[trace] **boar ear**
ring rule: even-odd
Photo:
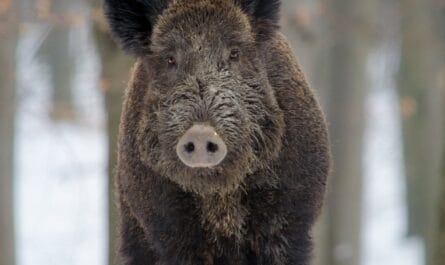
[[[235,0],[242,8],[243,10],[255,20],[266,21],[274,25],[278,25],[279,15],[280,8],[281,2],[280,0]]]
[[[113,35],[121,45],[125,51],[135,55],[140,55],[149,52],[149,47],[152,30],[157,18],[163,11],[167,7],[169,0],[105,0],[104,7],[104,11],[109,23]]]

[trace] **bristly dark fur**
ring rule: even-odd
[[[126,92],[120,127],[116,184],[119,197],[121,246],[120,251],[126,265],[309,265],[312,246],[310,232],[322,206],[330,163],[330,155],[326,123],[317,101],[309,88],[286,40],[278,31],[279,0],[176,0],[168,1],[128,0],[106,0],[107,15],[114,33],[126,50],[139,56]],[[221,163],[211,168],[190,168],[180,161],[175,151],[179,138],[195,123],[205,123],[212,126],[227,146],[227,155]],[[233,50],[239,55],[235,58],[231,56]]]
[[[113,34],[126,52],[139,56],[150,52],[149,48],[152,31],[157,19],[168,6],[171,0],[105,0],[104,9],[110,25]],[[251,19],[256,29],[257,37],[261,39],[267,39],[271,32],[277,29],[278,25],[280,6],[280,0],[227,0],[236,2]]]
[[[135,55],[140,55],[149,52],[149,47],[152,30],[157,18],[168,5],[169,0],[105,0],[104,5],[104,10],[114,36],[122,46],[125,51]]]

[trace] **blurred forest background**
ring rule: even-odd
[[[315,230],[315,265],[445,265],[445,144],[443,140],[445,107],[445,0],[282,0],[282,30],[288,37],[311,85],[318,94],[328,118],[335,164],[323,213]],[[121,264],[115,254],[116,236],[116,217],[111,181],[115,158],[116,137],[122,98],[133,59],[121,53],[111,39],[101,11],[101,0],[0,0],[0,265],[81,264]]]

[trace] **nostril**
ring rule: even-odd
[[[195,124],[185,132],[180,138],[175,147],[176,153],[180,161],[185,165],[192,168],[211,168],[221,163],[227,154],[227,147],[222,138],[218,135],[213,127],[205,124]]]
[[[207,145],[207,151],[213,153],[217,152],[218,150],[218,145],[212,142],[208,142]]]
[[[185,147],[185,151],[188,153],[192,153],[195,149],[195,146],[193,142],[189,142],[183,147]]]

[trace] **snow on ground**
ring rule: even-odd
[[[422,245],[419,239],[413,238],[409,239],[405,237],[407,230],[407,211],[405,203],[405,191],[402,149],[401,121],[399,116],[398,99],[394,82],[394,72],[397,52],[393,50],[388,50],[383,47],[370,56],[369,69],[371,88],[366,102],[367,122],[367,129],[365,135],[365,147],[364,162],[365,172],[363,185],[364,189],[363,241],[364,245],[362,261],[362,265],[421,265],[423,258]]]
[[[104,129],[104,118],[102,98],[97,88],[99,70],[94,50],[88,40],[88,30],[84,27],[72,31],[73,49],[78,49],[78,59],[82,64],[78,69],[74,90],[79,119],[72,123],[64,122],[55,122],[48,117],[48,108],[50,104],[50,87],[47,69],[35,57],[36,48],[49,30],[43,25],[32,24],[28,27],[19,44],[18,50],[19,96],[20,100],[16,123],[16,167],[15,198],[16,205],[18,265],[77,265],[84,264],[93,265],[106,264],[106,249],[107,229],[105,216],[107,204],[106,175],[106,135]]]

